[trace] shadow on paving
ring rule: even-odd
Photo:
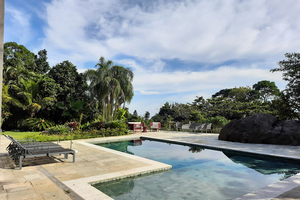
[[[22,162],[22,167],[32,166],[36,166],[40,165],[49,164],[55,163],[64,162],[63,160],[55,158],[56,157],[50,157],[44,156],[46,157],[42,157],[23,159]],[[4,153],[0,154],[0,168],[5,169],[14,169],[20,167],[15,165],[14,161],[10,158],[8,154],[2,154]]]

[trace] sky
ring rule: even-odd
[[[169,102],[187,103],[193,101],[198,96],[202,96],[207,99],[222,89],[244,86],[251,86],[261,80],[274,81],[280,90],[284,89],[287,83],[283,81],[281,72],[271,73],[270,69],[278,68],[278,62],[285,59],[285,53],[299,52],[300,42],[300,14],[300,4],[298,0],[227,0],[75,0],[5,0],[5,15],[4,42],[17,42],[36,54],[39,50],[46,49],[48,53],[48,61],[51,67],[67,59],[77,66],[78,72],[83,72],[87,69],[93,69],[101,56],[112,61],[116,64],[131,68],[134,73],[134,97],[128,106],[131,113],[135,110],[142,116],[148,110],[152,117],[164,103]]]

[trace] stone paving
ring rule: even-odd
[[[137,139],[141,136],[162,140],[166,140],[185,143],[192,143],[209,147],[229,149],[255,153],[300,159],[300,147],[293,146],[253,144],[236,143],[217,140],[217,134],[197,134],[182,132],[172,132],[163,131],[159,132],[138,133],[128,136],[124,136],[105,138],[97,138],[86,140],[78,140],[74,141],[72,148],[77,150],[75,163],[72,162],[72,155],[66,161],[63,156],[47,157],[43,157],[32,159],[24,159],[23,168],[20,170],[14,166],[5,149],[10,142],[4,137],[0,135],[0,199],[75,199],[112,199],[89,185],[93,183],[106,181],[122,177],[135,176],[139,174],[148,173],[163,170],[168,170],[172,167],[165,164],[97,146],[90,144],[93,143],[104,142],[112,140],[130,140]],[[276,200],[291,199],[300,199],[300,175],[298,174],[290,178],[268,186],[259,191],[255,191],[238,199],[272,199]],[[66,148],[70,147],[70,141],[64,141],[59,144]]]

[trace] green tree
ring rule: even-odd
[[[36,67],[35,58],[36,57],[35,54],[28,50],[25,46],[21,45],[19,45],[15,42],[8,42],[4,44],[3,63],[4,67],[4,71],[5,71],[7,67],[11,66],[14,67],[21,64],[23,66],[27,69],[31,71],[34,71]]]
[[[260,81],[252,86],[253,89],[257,95],[259,99],[260,99],[264,102],[266,102],[270,99],[274,99],[275,96],[278,96],[280,91],[279,90],[275,84],[276,83],[268,81],[266,80],[262,80],[264,81]]]
[[[87,85],[86,81],[83,75],[78,73],[77,70],[76,66],[74,66],[71,62],[67,61],[64,61],[60,63],[51,68],[48,74],[50,78],[54,79],[57,85],[58,83],[59,85],[57,93],[57,101],[60,102],[68,102],[69,96],[73,97],[75,101],[85,100],[86,97]]]
[[[39,94],[39,79],[37,82],[30,80],[24,81],[26,80],[20,79],[21,84],[22,83],[21,87],[14,85],[11,86],[16,93],[16,96],[23,105],[23,107],[27,110],[30,115],[31,119],[41,108],[43,108],[47,105],[51,104],[55,101],[55,97],[41,97]]]
[[[144,119],[147,120],[151,119],[150,118],[150,112],[146,111],[144,115]]]
[[[135,109],[132,115],[137,118],[138,116],[138,114],[136,110]]]
[[[251,88],[248,86],[244,87],[233,88],[230,92],[229,91],[228,97],[234,100],[242,102],[246,102],[249,101],[249,93],[251,92]]]
[[[96,66],[97,70],[86,70],[85,74],[87,78],[90,82],[90,89],[91,99],[92,99],[102,106],[108,122],[114,114],[115,110],[120,107],[121,104],[123,104],[123,110],[125,107],[125,102],[130,103],[134,95],[132,81],[134,76],[132,71],[128,68],[124,68],[123,66],[115,65],[110,60],[106,61],[102,56]]]
[[[68,117],[72,117],[70,118],[74,121],[79,121],[79,118],[83,111],[83,105],[86,103],[83,101],[75,101],[73,97],[69,97],[69,102],[68,104],[60,102],[61,103],[57,103],[57,106],[61,109],[63,110],[63,115],[67,116]]]
[[[285,100],[284,104],[290,107],[298,116],[299,119],[300,115],[299,113],[300,109],[300,59],[300,53],[287,53],[285,54],[286,60],[279,61],[279,67],[274,69],[269,70],[272,72],[276,72],[280,71],[283,72],[283,80],[287,81],[286,89],[283,91],[282,95],[284,95],[283,99]]]
[[[219,98],[217,97],[227,98],[228,97],[230,92],[231,92],[232,88],[230,89],[223,89],[213,95],[212,94],[212,98]]]
[[[40,76],[37,74],[25,68],[21,62],[14,66],[7,66],[3,74],[5,84],[11,85],[19,85],[20,83],[20,79],[27,80],[37,80]]]
[[[47,52],[44,48],[44,50],[41,50],[37,53],[39,54],[35,56],[35,60],[36,68],[33,70],[37,73],[42,74],[46,74],[50,69],[49,63],[47,61],[48,57],[47,59]]]

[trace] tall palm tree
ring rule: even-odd
[[[134,75],[130,68],[125,68],[122,66],[114,65],[112,61],[108,60],[106,61],[102,56],[96,66],[96,70],[89,69],[85,73],[88,81],[90,81],[90,88],[91,98],[95,100],[99,103],[102,103],[104,113],[106,113],[106,119],[109,121],[114,113],[116,108],[120,107],[121,103],[125,108],[125,103],[129,103],[134,95],[132,82]]]
[[[37,80],[39,81],[27,80],[27,81],[21,78],[20,79],[20,86],[16,85],[10,85],[13,90],[17,92],[16,94],[20,101],[21,102],[23,103],[23,107],[29,112],[31,118],[42,108],[52,103],[56,100],[54,97],[42,97],[38,94],[39,90],[39,82],[41,79]]]

